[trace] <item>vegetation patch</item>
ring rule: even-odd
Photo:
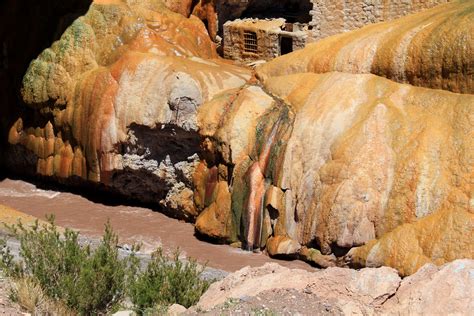
[[[118,310],[125,301],[130,300],[138,314],[143,314],[150,309],[154,309],[158,306],[168,306],[176,303],[188,307],[195,304],[203,293],[209,286],[210,282],[201,278],[204,267],[199,266],[195,260],[183,262],[179,258],[180,254],[177,249],[172,258],[166,257],[161,249],[155,251],[150,262],[143,267],[136,253],[140,248],[134,245],[129,256],[119,256],[118,237],[108,222],[105,226],[105,232],[98,246],[83,245],[79,244],[79,233],[68,229],[63,232],[55,226],[53,217],[49,217],[47,224],[39,225],[38,220],[32,227],[26,227],[21,223],[7,227],[12,234],[20,243],[20,260],[15,260],[14,256],[4,240],[0,241],[0,268],[13,282],[11,298],[31,313],[46,309],[50,312],[69,310],[72,314],[85,315],[102,314]]]

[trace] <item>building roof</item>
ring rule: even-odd
[[[286,23],[286,21],[284,18],[272,19],[254,19],[248,18],[250,19],[239,19],[231,21],[227,21],[224,25],[234,27],[245,28],[250,30],[254,29],[255,30],[272,31],[277,32],[282,30]]]

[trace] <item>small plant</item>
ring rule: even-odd
[[[240,299],[234,298],[230,297],[232,298],[227,299],[224,303],[223,308],[225,309],[229,309],[240,303]]]
[[[210,282],[202,279],[201,277],[204,267],[200,268],[195,260],[191,260],[185,263],[179,259],[180,253],[178,249],[175,253],[171,262],[163,253],[162,249],[159,249],[153,253],[151,261],[145,270],[138,275],[135,281],[130,287],[130,297],[136,308],[139,313],[144,311],[148,308],[152,308],[158,305],[163,306],[168,306],[176,303],[184,306],[187,308],[195,304],[210,285]]]
[[[8,277],[20,277],[22,272],[21,266],[17,264],[14,260],[14,256],[11,253],[10,249],[7,245],[6,241],[2,239],[0,239],[0,271],[1,271]]]
[[[10,291],[10,299],[15,302],[24,309],[35,315],[68,315],[72,316],[77,314],[72,310],[64,305],[61,301],[53,300],[45,295],[41,287],[34,281],[30,278],[23,278],[19,279],[13,280]]]

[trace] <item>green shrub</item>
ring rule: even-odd
[[[136,279],[130,286],[130,298],[139,313],[156,306],[165,306],[177,303],[187,308],[195,304],[211,283],[201,278],[204,267],[199,268],[197,262],[193,259],[184,263],[179,258],[179,249],[174,254],[173,260],[169,261],[160,248],[152,254],[152,259],[144,271],[139,273]]]
[[[0,254],[2,258],[2,269],[6,271],[8,275],[14,278],[20,278],[27,277],[33,279],[41,288],[48,297],[54,300],[61,301],[67,306],[84,315],[103,313],[109,310],[124,298],[127,278],[129,272],[134,270],[131,265],[137,264],[132,258],[120,259],[118,255],[118,237],[111,229],[110,224],[106,223],[104,237],[96,250],[92,251],[89,245],[81,246],[78,240],[78,233],[67,228],[62,235],[54,223],[54,218],[50,217],[47,224],[40,226],[37,221],[32,227],[25,227],[20,223],[16,225],[9,227],[13,234],[20,242],[20,255],[22,260],[18,263],[14,263],[8,248],[4,248]]]
[[[11,251],[7,245],[5,240],[1,239],[0,240],[0,271],[4,273],[7,277],[11,277],[18,278],[22,276],[22,271],[21,266],[14,261],[14,257],[11,253]]]

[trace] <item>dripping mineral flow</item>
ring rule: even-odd
[[[278,120],[273,127],[270,135],[264,144],[257,161],[254,162],[249,169],[246,176],[249,186],[248,202],[246,206],[247,218],[245,233],[245,239],[246,249],[250,251],[260,246],[262,229],[263,211],[263,200],[265,192],[265,172],[268,166],[272,147],[275,141],[278,130],[281,123],[281,119]]]

